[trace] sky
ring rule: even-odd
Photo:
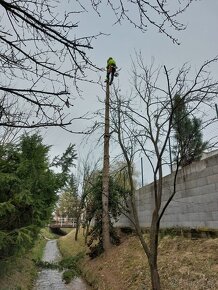
[[[101,18],[89,7],[87,8],[88,12],[78,15],[79,27],[75,33],[80,36],[97,34],[101,32],[109,35],[100,37],[93,42],[93,50],[89,52],[91,60],[99,67],[105,67],[107,58],[111,56],[115,59],[120,70],[119,77],[115,79],[115,85],[119,82],[120,90],[124,93],[130,90],[129,86],[131,71],[131,63],[136,51],[141,51],[143,57],[146,64],[150,64],[154,60],[157,66],[164,65],[168,68],[173,68],[178,69],[187,61],[195,71],[203,62],[218,55],[218,39],[217,35],[218,25],[218,19],[217,15],[218,7],[218,0],[200,0],[195,2],[178,19],[188,27],[183,31],[171,33],[179,40],[180,45],[175,44],[168,38],[165,35],[158,33],[155,27],[149,26],[147,32],[143,33],[125,21],[120,26],[119,24],[113,25],[115,19],[108,7],[101,8]],[[100,142],[97,148],[96,143],[100,135],[95,135],[83,141],[84,136],[80,135],[71,134],[56,128],[42,131],[46,143],[52,145],[51,154],[56,155],[60,154],[65,150],[69,143],[75,143],[80,158],[84,158],[90,151],[94,159],[102,154],[103,147]],[[74,100],[74,108],[69,112],[72,116],[79,115],[87,111],[91,113],[103,108],[103,103],[99,99],[103,101],[105,94],[101,87],[91,84],[84,83],[79,85],[84,92]],[[91,120],[86,122],[77,121],[72,124],[72,130],[79,130],[91,124]],[[74,9],[75,1],[62,1],[62,9]],[[212,126],[205,134],[205,138],[210,138],[218,128]],[[213,76],[218,79],[218,68],[211,68]],[[100,77],[104,80],[105,72],[99,72],[94,78]],[[151,178],[144,175],[145,182],[149,182]],[[136,160],[137,166],[140,171],[140,159]],[[116,154],[112,150],[110,153],[112,159]],[[69,86],[73,93],[73,84]],[[214,109],[209,114],[216,114]],[[213,101],[218,103],[218,99]]]

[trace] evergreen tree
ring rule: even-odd
[[[63,173],[54,173],[50,168],[48,157],[49,147],[43,144],[41,136],[35,134],[31,136],[23,135],[18,145],[10,144],[0,146],[0,258],[12,255],[20,250],[24,250],[32,245],[38,233],[40,228],[48,222],[57,200],[57,191],[64,186],[66,178],[63,178]]]
[[[176,141],[176,144],[173,149],[173,153],[175,157],[179,161],[181,166],[183,167],[192,163],[192,162],[200,159],[204,150],[207,148],[208,142],[203,142],[203,138],[201,130],[202,123],[200,119],[196,118],[197,117],[190,118],[190,113],[189,115],[184,99],[179,95],[175,95],[174,100],[174,104],[173,109],[174,107],[173,122],[173,127],[175,131],[174,137]]]
[[[74,175],[72,173],[69,182],[68,180],[68,185],[60,195],[59,198],[58,205],[56,211],[61,213],[62,216],[70,218],[76,218],[78,214],[78,209],[80,200],[79,199],[77,186]]]

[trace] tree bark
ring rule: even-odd
[[[150,268],[151,280],[152,286],[152,290],[159,290],[161,289],[160,280],[157,264],[158,250],[158,243],[159,235],[158,237],[159,229],[159,223],[158,208],[155,207],[154,211],[153,212],[151,225],[150,230],[150,255],[148,259]]]
[[[80,213],[79,213],[76,219],[76,228],[75,237],[75,241],[79,240],[78,239],[78,235],[80,226]]]
[[[88,221],[86,225],[85,239],[85,245],[87,245],[87,241],[89,232],[90,226],[91,221]]]
[[[155,257],[152,257],[152,254],[149,260],[150,272],[151,276],[152,290],[161,290],[160,280],[158,271],[157,266],[157,261],[154,260],[156,260]]]
[[[106,90],[105,109],[105,123],[104,144],[104,154],[103,169],[103,173],[102,204],[102,227],[103,243],[103,247],[106,254],[107,252],[111,246],[110,238],[109,225],[109,141],[110,137],[109,128],[110,124],[109,119],[109,82],[107,82]]]

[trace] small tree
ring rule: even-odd
[[[201,129],[202,121],[195,117],[191,118],[188,110],[186,107],[185,100],[179,95],[174,95],[174,107],[173,120],[172,124],[175,132],[174,136],[176,143],[173,152],[176,159],[179,158],[178,160],[182,167],[190,164],[194,161],[200,159],[204,150],[207,148],[208,142],[203,142],[203,138]]]
[[[86,209],[87,213],[86,218],[89,220],[94,219],[94,224],[89,233],[89,239],[88,244],[90,248],[90,255],[92,258],[97,256],[105,250],[103,243],[103,225],[102,218],[103,208],[101,199],[102,193],[102,189],[103,177],[101,172],[97,172],[89,188],[90,192],[89,199],[89,203]],[[119,239],[114,229],[113,224],[121,213],[121,209],[120,205],[121,203],[121,199],[124,194],[124,188],[120,186],[112,176],[110,176],[109,183],[109,199],[108,204],[109,224],[109,228],[110,240],[113,245],[119,243]]]
[[[64,216],[70,218],[76,218],[78,214],[79,199],[77,189],[76,187],[66,187],[63,192],[60,194],[57,208],[58,212],[60,212],[62,216]]]
[[[199,109],[201,105],[210,105],[211,100],[214,96],[214,92],[218,92],[218,81],[211,79],[207,70],[212,63],[217,64],[218,59],[216,58],[206,62],[200,67],[192,81],[189,79],[190,68],[184,65],[179,71],[173,79],[172,74],[172,70],[168,70],[165,66],[159,69],[154,70],[152,66],[149,68],[144,65],[141,55],[137,55],[137,60],[138,68],[134,63],[133,74],[133,89],[130,97],[123,97],[119,95],[119,90],[115,90],[115,95],[111,102],[111,112],[112,116],[113,130],[117,135],[117,141],[128,166],[128,172],[131,191],[130,192],[131,215],[129,217],[135,229],[147,257],[150,269],[152,290],[161,290],[161,283],[158,268],[158,252],[159,232],[161,220],[165,212],[176,193],[176,183],[178,170],[181,158],[177,158],[176,169],[173,175],[172,185],[165,201],[163,198],[163,174],[164,164],[170,164],[167,146],[173,126],[173,119],[175,108],[173,100],[173,96],[179,94],[185,102],[189,104],[189,108],[187,112],[189,116],[195,111]],[[151,219],[149,227],[149,242],[144,238],[137,211],[135,196],[135,187],[133,181],[133,168],[134,158],[137,151],[143,154],[147,157],[153,177],[151,196],[152,202]],[[166,82],[166,87],[159,83],[159,78],[163,68]]]
[[[90,154],[88,154],[85,159],[81,162],[79,163],[83,165],[79,168],[80,174],[78,174],[82,177],[81,184],[81,188],[82,188],[80,197],[79,202],[78,210],[77,212],[76,225],[75,240],[79,239],[78,238],[78,234],[80,227],[81,223],[81,219],[83,216],[83,228],[86,229],[85,239],[85,243],[87,243],[87,235],[89,231],[90,221],[91,223],[91,218],[85,218],[85,214],[86,208],[89,203],[89,201],[90,187],[94,178],[95,173],[97,172],[98,162],[97,160],[93,165],[92,163],[89,159]]]

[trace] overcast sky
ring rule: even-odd
[[[119,78],[115,78],[115,83],[119,82],[122,93],[128,91],[131,69],[131,56],[134,57],[134,51],[141,51],[145,61],[149,65],[154,57],[156,65],[166,65],[167,68],[177,68],[181,67],[183,63],[188,62],[196,69],[205,61],[218,55],[218,39],[217,35],[218,27],[218,0],[203,0],[199,1],[195,1],[191,6],[179,19],[183,23],[187,25],[186,30],[179,32],[173,32],[173,35],[179,39],[180,45],[175,44],[167,37],[157,32],[156,28],[149,26],[147,33],[142,33],[126,22],[121,25],[112,25],[115,20],[114,16],[107,7],[101,10],[101,18],[90,8],[88,13],[77,16],[80,23],[76,34],[82,36],[103,32],[110,35],[99,38],[93,42],[93,49],[90,53],[91,60],[99,67],[105,67],[107,58],[111,55],[115,59],[119,68],[121,68]],[[53,155],[61,154],[71,141],[77,145],[78,155],[84,155],[96,146],[93,136],[92,141],[81,144],[82,136],[69,134],[59,129],[50,129],[43,133],[47,144],[53,145],[52,152]],[[94,111],[102,107],[102,105],[97,98],[104,100],[104,92],[100,87],[90,84],[81,84],[82,95],[74,101],[74,107],[70,114],[74,116],[83,112],[90,111]],[[75,122],[72,126],[73,130],[81,129],[81,122]],[[218,68],[212,70],[214,76],[218,78]],[[215,126],[211,130],[207,132],[208,136],[214,134]],[[95,152],[96,156],[101,153],[102,148],[100,146]],[[63,5],[62,9],[70,7],[63,4],[68,2],[62,1]],[[105,77],[105,73],[101,72],[98,76]],[[71,3],[76,1],[68,1]],[[111,155],[113,158],[113,151]],[[73,93],[73,87],[71,89]]]

